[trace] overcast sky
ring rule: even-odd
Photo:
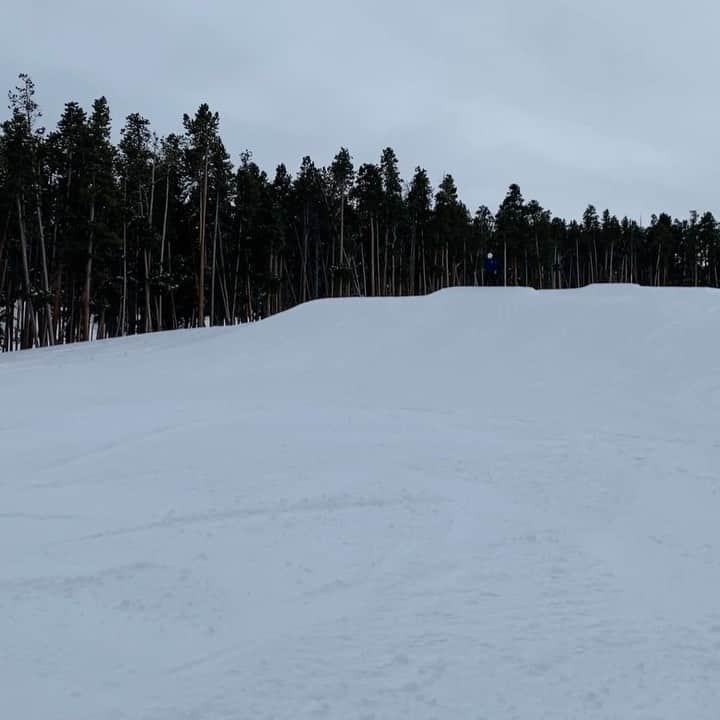
[[[518,181],[527,199],[535,198],[558,215],[579,216],[588,203],[646,221],[652,211],[665,210],[684,217],[690,209],[710,209],[720,216],[720,45],[717,41],[720,7],[712,0],[494,0],[122,0],[26,0],[1,9],[3,29],[0,45],[0,85],[9,90],[20,71],[33,76],[48,127],[54,125],[65,101],[73,99],[87,106],[99,95],[107,95],[117,131],[128,112],[142,112],[160,134],[180,130],[182,115],[206,100],[221,116],[221,133],[234,162],[245,147],[270,174],[281,160],[294,171],[305,154],[325,165],[341,145],[349,146],[356,164],[377,160],[383,146],[394,146],[406,179],[418,163],[427,168],[436,186],[445,171],[454,174],[463,200],[473,209],[482,203],[496,209],[510,182]]]

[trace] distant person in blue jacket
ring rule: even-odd
[[[484,261],[484,265],[485,285],[495,285],[497,282],[497,275],[498,271],[497,264],[492,253],[488,253]]]

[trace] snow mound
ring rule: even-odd
[[[290,718],[686,718],[716,720],[720,703],[720,291],[596,286],[576,291],[538,292],[521,289],[456,289],[413,299],[355,299],[313,302],[249,327],[167,333],[0,356],[0,487],[0,677],[3,717],[33,720],[189,720]]]

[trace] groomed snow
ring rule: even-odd
[[[420,299],[317,301],[252,326],[171,333],[0,356],[0,715],[8,720],[430,719],[471,720],[605,718],[717,720],[720,713],[720,295],[718,291],[604,286],[570,292],[461,288]]]

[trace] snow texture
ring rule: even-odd
[[[360,299],[314,302],[257,324],[236,328],[172,332],[0,357],[0,715],[8,720],[451,719],[718,719],[720,709],[720,291],[595,285],[580,291],[537,292],[523,289],[458,289],[416,299]]]

